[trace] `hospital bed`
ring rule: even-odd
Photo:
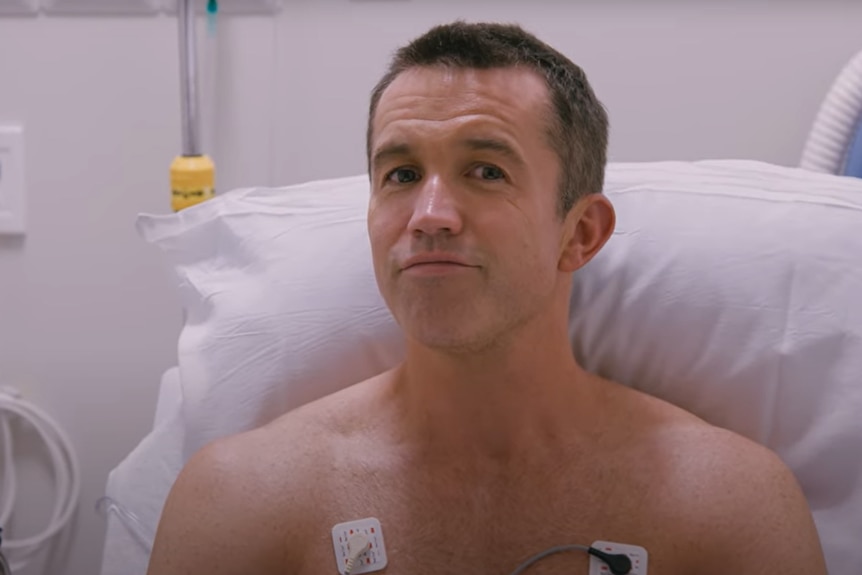
[[[614,163],[608,167],[605,192],[617,208],[618,226],[611,240],[593,261],[575,275],[570,330],[573,351],[585,368],[675,403],[712,423],[740,433],[773,449],[797,475],[812,509],[832,575],[860,575],[862,565],[862,303],[862,180],[748,161]],[[377,292],[366,235],[367,175],[286,187],[236,190],[174,215],[141,217],[137,225],[143,238],[160,249],[176,278],[186,316],[178,344],[178,364],[163,375],[153,429],[110,475],[102,507],[109,517],[102,575],[143,575],[162,505],[176,475],[192,453],[214,439],[256,427],[289,410],[396,365],[404,351],[400,333]]]

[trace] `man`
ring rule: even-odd
[[[644,547],[651,575],[824,574],[824,561],[810,513],[794,477],[774,454],[736,435],[714,427],[666,403],[584,372],[574,360],[566,330],[571,277],[598,252],[614,230],[614,210],[602,191],[608,120],[580,68],[516,26],[456,23],[435,28],[400,51],[372,97],[367,140],[372,193],[367,221],[379,289],[407,337],[407,359],[398,368],[297,410],[260,429],[215,443],[196,455],[179,477],[166,505],[151,560],[150,575],[337,574],[331,530],[338,523],[372,517],[380,520],[391,575],[451,574],[509,575],[530,557],[555,546],[607,541]],[[527,573],[587,575],[590,556],[573,552],[552,554],[528,568]]]

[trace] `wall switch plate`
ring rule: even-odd
[[[26,230],[25,205],[25,191],[23,145],[23,129],[19,126],[0,126],[0,235],[23,235]]]
[[[36,15],[38,12],[38,4],[37,0],[0,0],[0,15]]]
[[[160,9],[159,0],[42,0],[42,9],[49,14],[113,15],[131,15],[135,14],[146,15],[153,15],[158,14]]]
[[[282,0],[218,0],[218,15],[273,15],[278,13],[282,10],[283,4]],[[179,4],[179,0],[163,0],[164,4],[164,8],[167,13],[173,15],[177,13],[177,8]],[[193,0],[197,14],[206,14],[207,0]]]

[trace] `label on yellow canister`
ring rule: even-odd
[[[178,211],[207,200],[213,197],[215,193],[215,166],[211,159],[205,155],[199,156],[180,156],[174,159],[170,168],[170,172],[172,196],[171,202],[173,211]]]

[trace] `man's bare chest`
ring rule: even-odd
[[[407,575],[479,573],[491,575],[509,575],[532,556],[558,546],[587,545],[602,540],[642,546],[650,553],[650,575],[673,573],[667,566],[665,531],[650,523],[650,503],[639,499],[646,494],[620,487],[627,482],[586,482],[580,485],[561,478],[543,478],[533,481],[520,481],[510,486],[473,484],[452,488],[435,488],[422,482],[375,482],[373,489],[353,485],[320,506],[320,514],[304,555],[302,575],[338,574],[337,554],[331,535],[331,528],[339,523],[373,517],[380,521],[381,539],[387,559],[386,574]],[[585,552],[567,551],[547,556],[524,572],[529,575],[585,575],[589,573],[590,557]]]

